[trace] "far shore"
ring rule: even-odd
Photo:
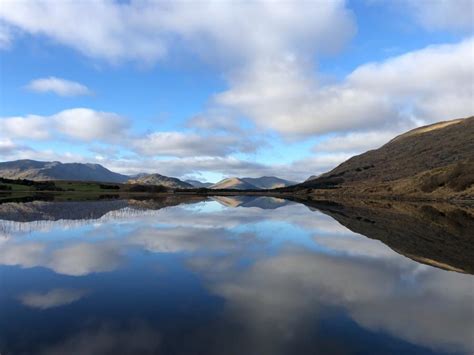
[[[262,196],[292,200],[296,202],[315,201],[352,201],[356,200],[363,201],[389,201],[412,202],[443,202],[470,205],[474,205],[474,198],[463,199],[451,198],[437,198],[422,196],[373,195],[369,195],[353,193],[345,193],[336,189],[327,190],[295,191],[261,190],[224,190],[198,189],[180,190],[182,189],[159,192],[103,191],[92,190],[70,191],[0,191],[0,203],[6,200],[22,198],[30,198],[47,199],[49,197],[55,200],[78,200],[121,199],[131,199],[136,198],[143,199],[185,197],[242,196]]]

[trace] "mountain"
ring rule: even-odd
[[[34,161],[36,160],[15,160],[17,161],[0,162],[0,177],[15,179],[42,180],[58,180],[89,181],[112,182],[118,183],[127,181],[129,177],[121,174],[115,173],[98,164],[69,163]]]
[[[196,188],[208,188],[214,184],[212,183],[204,183],[197,180],[193,180],[187,179],[189,180],[185,180],[185,182],[191,185]]]
[[[382,147],[351,158],[331,171],[296,186],[295,189],[315,189],[328,194],[341,193],[359,195],[381,195],[438,198],[473,199],[474,193],[474,117],[441,122],[412,130],[396,137]]]
[[[262,176],[264,177],[254,178],[242,178],[242,180],[260,189],[270,189],[290,186],[296,184],[296,182],[287,180],[272,176]]]
[[[182,181],[176,178],[164,176],[159,174],[141,174],[133,179],[128,180],[128,183],[134,184],[151,185],[160,185],[171,188],[180,188],[184,189],[193,188],[193,185]]]
[[[253,190],[264,189],[270,189],[290,186],[296,184],[296,182],[294,182],[271,176],[266,176],[258,178],[247,178],[249,177],[242,178],[234,177],[225,179],[209,187],[209,188],[214,189],[233,189],[244,190],[249,189]]]
[[[233,177],[231,178],[224,179],[217,183],[210,186],[209,188],[212,189],[227,189],[248,190],[256,190],[259,188],[247,182],[240,178],[234,177]]]

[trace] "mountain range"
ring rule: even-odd
[[[243,178],[233,177],[224,179],[217,183],[210,186],[209,189],[227,189],[248,190],[271,189],[276,188],[287,187],[296,184],[296,182],[290,181],[275,177],[271,176],[265,176],[258,178]]]
[[[0,162],[0,177],[12,179],[25,179],[38,181],[49,180],[93,181],[123,183],[131,178],[128,176],[113,172],[99,164],[79,163],[75,163],[47,162],[31,160],[15,160],[17,161]]]
[[[282,191],[304,194],[359,196],[406,196],[427,198],[474,199],[474,116],[469,118],[440,122],[414,129],[396,137],[381,147],[353,157],[344,162],[329,172],[316,176],[312,176],[301,184],[271,176],[256,178],[231,177],[214,184],[200,182],[196,180],[182,181],[176,178],[155,174],[139,174],[135,176],[128,176],[113,172],[98,164],[47,162],[31,160],[20,160],[0,163],[0,177],[12,179],[45,180],[67,180],[162,185],[172,188],[196,188],[248,190],[255,190],[281,188]]]
[[[171,188],[179,188],[183,189],[200,188],[223,189],[237,189],[241,190],[248,189],[255,190],[289,186],[296,183],[275,177],[267,176],[259,178],[237,178],[237,177],[225,179],[215,184],[209,183],[205,183],[195,180],[191,180],[183,181],[177,178],[165,176],[155,173],[151,174],[145,173],[129,176],[113,172],[98,164],[76,163],[47,162],[31,160],[15,160],[17,161],[0,162],[0,177],[11,179],[24,179],[38,181],[56,180],[87,181],[107,182],[149,185],[160,185]]]

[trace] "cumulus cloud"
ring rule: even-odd
[[[132,141],[132,145],[137,152],[149,156],[158,156],[156,155],[167,156],[186,157],[193,156],[224,156],[236,151],[250,152],[254,151],[258,148],[251,142],[234,135],[216,135],[210,136],[191,133],[175,132],[154,132],[143,137],[137,138]]]
[[[52,120],[48,117],[36,115],[29,115],[25,116],[20,116],[0,118],[0,135],[10,138],[24,138],[36,140],[44,140],[50,138],[51,136],[49,128]]]
[[[170,2],[158,1],[132,1],[128,3],[119,3],[108,1],[51,3],[50,1],[22,2],[7,0],[0,10],[0,18],[6,23],[32,35],[45,35],[60,43],[71,47],[88,56],[105,59],[113,62],[123,60],[138,60],[153,62],[167,54],[171,45],[179,38],[184,45],[206,59],[210,56],[224,58],[233,61],[248,60],[257,56],[268,56],[280,51],[337,50],[354,32],[353,18],[342,0],[326,2],[285,2],[274,6],[267,0],[239,3],[228,1],[208,1],[195,4],[183,1]],[[75,26],[77,17],[85,21],[83,26]]]
[[[15,117],[4,117],[0,118],[0,126],[2,134],[11,138],[24,138],[36,140],[43,140],[58,136],[56,134],[61,134],[67,137],[84,141],[91,141],[95,140],[112,141],[118,139],[123,135],[129,124],[127,119],[114,113],[98,111],[85,108],[74,108],[65,110],[50,116],[31,115]]]
[[[62,111],[53,116],[58,131],[70,137],[86,141],[95,140],[114,140],[120,138],[127,128],[129,123],[127,119],[117,114],[108,112],[97,111],[85,108],[77,108]]]
[[[84,85],[77,82],[51,76],[47,78],[42,78],[33,80],[28,84],[26,86],[27,89],[36,92],[43,93],[52,92],[60,96],[72,96],[89,95],[93,93]]]
[[[337,53],[355,32],[354,17],[344,1],[290,2],[275,4],[266,0],[249,2],[205,1],[198,5],[187,2],[140,1],[122,2],[105,1],[52,3],[46,0],[23,2],[7,0],[8,6],[0,7],[0,23],[7,31],[9,41],[18,33],[47,37],[58,43],[68,46],[89,57],[113,63],[128,61],[151,63],[182,52],[212,64],[227,82],[229,88],[211,97],[207,111],[198,114],[187,123],[193,132],[153,132],[132,137],[123,133],[128,129],[128,121],[115,114],[82,109],[64,111],[52,116],[11,117],[0,120],[0,128],[12,139],[47,139],[51,137],[67,137],[86,142],[99,140],[108,143],[121,141],[124,149],[136,153],[131,159],[112,159],[102,156],[100,162],[121,170],[149,169],[150,156],[169,156],[182,158],[151,163],[165,173],[180,176],[223,168],[226,175],[255,175],[263,172],[300,180],[305,176],[322,172],[341,162],[342,153],[361,151],[383,143],[388,133],[439,120],[472,115],[474,111],[474,40],[470,37],[458,43],[431,46],[377,62],[362,64],[338,82],[329,82],[316,72],[315,63],[321,54]],[[228,157],[235,153],[254,153],[263,144],[242,129],[242,122],[252,122],[252,135],[277,132],[285,138],[302,139],[331,132],[339,135],[315,147],[320,154],[313,159],[299,159],[290,164],[272,166]],[[441,0],[434,2],[405,2],[419,20],[432,28],[451,28],[457,20],[462,28],[468,27],[471,1],[450,2]],[[77,28],[74,24],[77,17],[84,18],[84,25]],[[124,167],[138,156],[141,162]],[[325,147],[333,147],[336,154],[329,155]],[[308,164],[304,173],[302,163]],[[247,138],[239,140],[238,134]]]
[[[70,304],[79,300],[84,297],[87,293],[87,291],[78,289],[53,289],[44,293],[40,292],[31,292],[23,294],[19,298],[22,304],[32,308],[43,309],[41,310],[58,307]]]
[[[275,130],[284,135],[306,136],[330,132],[393,127],[433,122],[437,120],[470,116],[474,111],[474,39],[470,38],[459,43],[453,44],[432,46],[379,62],[366,64],[357,68],[340,83],[327,85],[319,85],[315,77],[308,76],[305,64],[295,58],[276,61],[272,60],[244,68],[230,79],[231,89],[216,96],[217,104],[229,106],[253,119],[259,126]]]

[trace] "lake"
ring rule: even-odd
[[[472,354],[474,350],[474,225],[472,208],[445,204],[308,201],[304,203],[268,197],[196,197],[86,201],[47,201],[5,202],[0,205],[0,354],[367,354]]]

